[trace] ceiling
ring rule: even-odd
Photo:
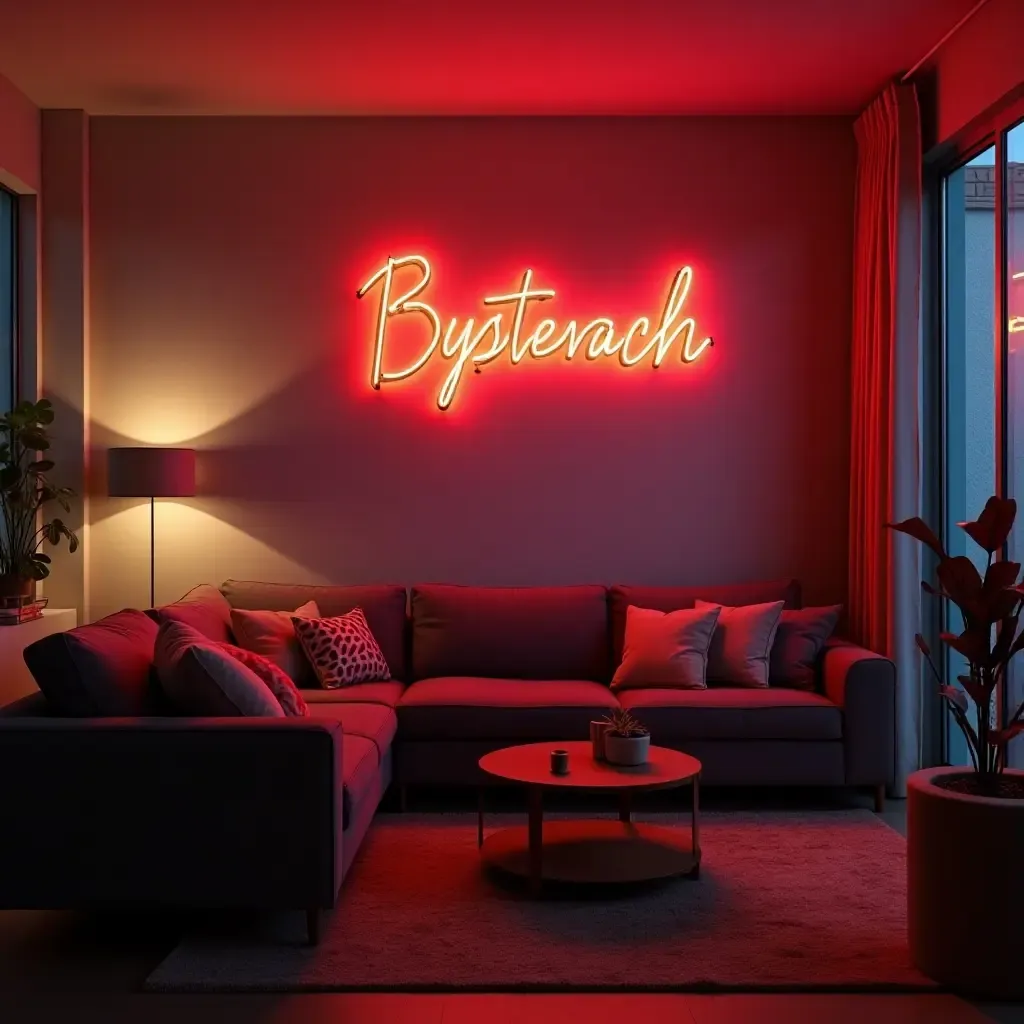
[[[0,70],[41,107],[81,107],[95,114],[283,113],[412,114],[529,113],[855,113],[888,79],[912,65],[974,5],[975,0],[521,0],[499,3],[482,0],[99,0],[0,0]]]

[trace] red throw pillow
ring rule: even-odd
[[[293,616],[296,635],[323,688],[332,689],[364,682],[391,680],[391,675],[387,662],[368,625],[362,609],[358,607],[343,615],[325,618],[302,618]]]
[[[301,717],[308,716],[308,707],[295,685],[285,672],[267,657],[234,645],[225,643],[220,645],[221,649],[251,670],[268,687],[280,704],[286,716],[293,717]]]

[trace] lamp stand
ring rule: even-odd
[[[150,597],[149,608],[155,607],[155,497],[151,496],[150,501],[151,510],[150,521]]]

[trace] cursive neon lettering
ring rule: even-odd
[[[554,289],[533,287],[533,269],[525,270],[517,291],[484,297],[484,306],[513,305],[509,330],[503,332],[504,312],[497,312],[477,326],[476,318],[450,318],[442,336],[441,317],[432,306],[418,298],[432,279],[429,261],[419,254],[396,258],[391,257],[356,291],[359,299],[379,285],[380,289],[371,374],[371,386],[379,391],[381,384],[408,378],[423,369],[437,351],[452,364],[438,394],[437,403],[442,410],[451,406],[468,365],[475,369],[492,362],[508,350],[511,365],[518,365],[528,355],[534,359],[549,358],[564,349],[564,359],[572,361],[582,347],[586,361],[615,357],[623,368],[632,368],[651,356],[650,367],[658,369],[677,342],[682,363],[694,363],[713,342],[709,336],[697,341],[696,322],[690,315],[680,319],[692,282],[692,268],[682,266],[673,278],[657,329],[650,335],[651,319],[639,316],[620,336],[611,317],[595,317],[580,329],[576,319],[569,320],[559,335],[556,319],[542,318],[529,333],[523,332],[528,303],[555,299]],[[407,366],[389,371],[384,365],[388,325],[393,318],[412,313],[424,317],[430,330],[424,350]],[[420,277],[409,289],[394,297],[396,271],[417,269]]]

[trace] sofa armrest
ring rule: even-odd
[[[224,718],[79,719],[14,717],[0,719],[0,818],[5,824],[5,840],[0,845],[0,906],[30,908],[157,904],[200,907],[307,908],[333,906],[342,875],[341,766],[343,736],[340,724],[306,719]]]
[[[844,759],[846,782],[850,785],[893,785],[896,772],[896,674],[894,664],[887,658],[843,640],[833,638],[826,646],[822,660],[822,682],[825,695],[843,710]]]

